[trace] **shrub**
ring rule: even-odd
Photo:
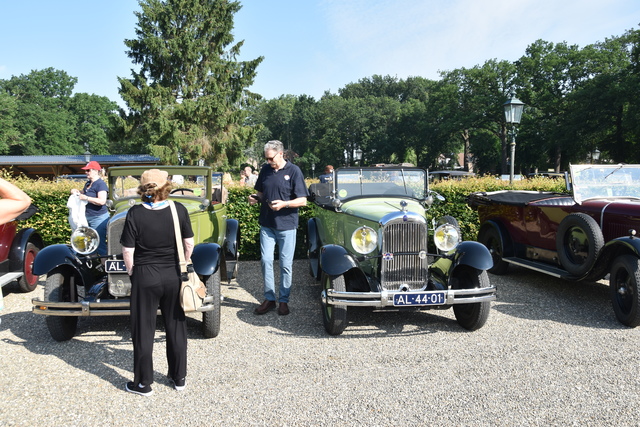
[[[479,227],[477,213],[467,205],[466,200],[470,193],[478,191],[493,191],[511,189],[560,192],[565,190],[564,180],[537,178],[514,182],[513,188],[506,182],[490,177],[480,177],[461,180],[447,180],[431,185],[431,189],[446,198],[444,202],[435,201],[427,215],[429,220],[436,219],[444,215],[449,215],[458,219],[464,240],[475,240]],[[78,188],[81,183],[68,181],[56,182],[40,179],[36,180],[24,177],[13,178],[9,176],[4,176],[30,195],[40,212],[22,223],[22,227],[33,227],[41,234],[46,244],[68,243],[70,234],[66,204],[71,188]],[[239,221],[241,237],[240,247],[241,259],[246,260],[260,259],[259,238],[259,205],[250,206],[246,198],[254,191],[250,188],[233,185],[228,188],[227,214],[229,218],[234,218]],[[307,221],[312,217],[313,210],[310,202],[307,206],[300,209],[299,227],[297,235],[296,258],[305,258],[307,249],[306,238]]]

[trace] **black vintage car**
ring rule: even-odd
[[[487,249],[477,242],[461,241],[458,223],[449,215],[432,225],[425,214],[435,195],[428,190],[428,174],[423,168],[397,167],[343,168],[334,170],[332,183],[310,185],[315,216],[308,222],[308,252],[311,276],[321,280],[322,290],[321,297],[324,325],[327,332],[333,335],[340,335],[347,325],[347,310],[348,306],[399,309],[453,309],[458,323],[467,330],[476,330],[484,325],[489,315],[490,301],[495,299],[496,289],[490,285],[486,270],[492,266],[492,259]],[[430,240],[435,244],[432,252]]]
[[[105,260],[91,253],[98,247],[99,237],[96,231],[87,227],[80,227],[72,233],[70,245],[49,245],[37,254],[33,267],[34,275],[47,275],[44,300],[32,299],[34,313],[47,316],[46,323],[52,337],[58,341],[69,340],[75,335],[79,316],[109,316],[128,315],[131,284],[122,259],[120,240],[128,209],[141,201],[137,191],[145,167],[113,167],[108,170],[109,198],[107,204],[112,214],[108,224],[107,233],[108,255]],[[190,216],[196,245],[191,256],[193,267],[207,287],[207,295],[202,310],[202,327],[204,336],[208,338],[216,337],[220,331],[221,276],[234,277],[237,269],[239,229],[237,220],[227,218],[227,214],[221,173],[214,173],[209,167],[161,166],[169,173],[174,187],[169,196],[186,207]]]
[[[640,224],[640,165],[587,165],[570,165],[570,174],[566,176],[567,193],[555,193],[531,191],[514,191],[478,192],[469,196],[469,205],[477,210],[481,224],[477,240],[487,246],[493,257],[493,266],[489,271],[495,274],[505,274],[510,265],[516,265],[568,280],[577,281],[597,281],[609,275],[610,293],[615,314],[618,320],[625,325],[633,327],[640,325],[640,240],[637,236]]]

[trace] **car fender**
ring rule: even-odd
[[[307,227],[307,238],[308,250],[307,254],[309,259],[309,264],[311,276],[317,279],[321,278],[320,277],[319,254],[320,245],[320,241],[317,229],[317,224],[315,218],[311,218],[308,222]]]
[[[36,275],[42,275],[47,274],[59,266],[66,265],[75,270],[82,281],[82,285],[93,284],[100,276],[104,276],[104,272],[97,269],[101,262],[96,258],[91,258],[84,256],[80,256],[72,249],[70,245],[60,244],[56,244],[47,246],[40,250],[34,260],[32,272]]]
[[[73,251],[69,245],[61,244],[55,244],[44,247],[36,256],[33,266],[33,273],[37,275],[43,275],[62,265],[69,265],[79,271],[82,262],[78,258],[77,254]]]
[[[483,223],[478,234],[479,237],[486,228],[494,228],[500,237],[502,243],[502,247],[504,256],[513,256],[515,252],[512,241],[508,232],[504,225],[497,221],[492,220],[488,220]]]
[[[226,219],[226,229],[224,246],[225,252],[225,259],[230,260],[237,260],[239,252],[240,235],[239,226],[239,222],[235,219]]]
[[[31,242],[39,248],[41,249],[45,246],[39,233],[34,228],[26,228],[17,232],[12,244],[9,255],[10,263],[10,270],[15,271],[22,270],[27,243]]]
[[[191,256],[191,259],[195,272],[202,276],[209,276],[216,272],[219,266],[222,248],[216,243],[202,243],[197,245],[196,245]]]
[[[459,265],[467,265],[480,270],[489,270],[493,265],[493,260],[489,251],[483,244],[473,241],[464,241],[459,244],[455,250],[453,266],[454,268]]]
[[[330,244],[322,247],[320,251],[320,269],[331,276],[337,276],[343,274],[349,270],[358,267],[359,265],[355,258],[343,247],[338,245]]]

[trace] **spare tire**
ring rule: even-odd
[[[582,276],[590,271],[594,264],[600,251],[604,245],[604,238],[599,226],[595,220],[587,214],[581,213],[575,213],[569,215],[563,219],[558,228],[556,238],[556,243],[558,251],[558,258],[563,268],[572,275],[578,276]]]

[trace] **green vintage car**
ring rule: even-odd
[[[131,284],[122,259],[120,240],[128,209],[141,201],[137,191],[140,176],[149,167],[113,167],[108,170],[109,194],[107,204],[112,215],[108,222],[107,235],[108,255],[102,259],[96,254],[90,254],[98,247],[99,237],[96,231],[87,227],[80,227],[72,233],[69,245],[50,245],[40,251],[34,261],[33,272],[38,275],[47,274],[44,296],[44,300],[32,299],[33,313],[46,315],[46,323],[52,337],[59,342],[71,339],[76,333],[78,316],[116,316],[129,314],[129,299]],[[189,212],[194,233],[195,247],[191,257],[193,267],[207,287],[207,295],[202,310],[202,327],[204,336],[209,338],[216,337],[220,331],[221,278],[230,279],[235,277],[239,253],[238,248],[240,236],[238,222],[228,218],[225,203],[226,190],[222,185],[222,174],[213,172],[210,167],[158,166],[168,172],[173,186],[170,198],[183,204]]]
[[[496,288],[490,285],[486,270],[492,267],[492,258],[485,246],[473,241],[461,241],[458,223],[451,215],[441,218],[430,226],[426,213],[436,197],[442,198],[428,189],[428,174],[424,169],[404,167],[377,167],[373,168],[342,168],[334,171],[331,183],[311,184],[309,189],[314,206],[314,214],[308,223],[308,252],[311,275],[322,282],[321,302],[325,329],[331,335],[340,335],[347,325],[347,307],[352,306],[382,309],[446,309],[452,307],[457,321],[464,329],[475,330],[484,325],[489,315],[491,301],[495,299]]]

